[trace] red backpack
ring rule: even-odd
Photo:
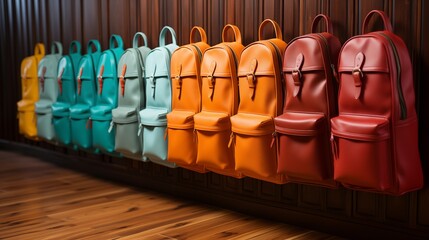
[[[336,65],[341,44],[338,38],[334,36],[331,22],[327,16],[320,14],[315,17],[312,26],[312,33],[295,38],[291,41],[286,49],[284,57],[283,70],[286,81],[286,95],[283,114],[275,119],[275,124],[278,140],[278,172],[287,175],[288,181],[313,184],[331,187],[336,187],[337,183],[333,179],[333,165],[330,144],[330,118],[337,116],[336,91]],[[315,33],[316,26],[322,18],[326,22],[326,32]]]
[[[375,10],[367,15],[363,23],[363,35],[353,37],[344,44],[339,57],[339,75],[340,79],[339,100],[339,116],[331,119],[332,134],[331,138],[334,157],[334,178],[348,188],[399,195],[422,188],[423,184],[423,179],[418,146],[418,120],[416,115],[412,68],[408,50],[402,39],[392,32],[392,27],[388,18],[384,12]],[[375,15],[381,16],[385,27],[385,31],[371,32],[367,33],[368,21]]]

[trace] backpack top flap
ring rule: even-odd
[[[240,98],[240,102],[238,112],[263,114],[274,117],[280,114],[282,110],[283,97],[282,88],[282,65],[283,53],[287,45],[282,39],[282,35],[280,27],[276,22],[270,19],[266,19],[260,24],[259,31],[259,41],[252,43],[245,48],[242,53],[238,69]],[[275,34],[275,38],[263,40],[262,35],[264,29],[269,23],[273,26]]]
[[[295,38],[289,44],[285,52],[283,67],[284,75],[286,82],[286,95],[284,111],[313,112],[323,113],[328,117],[332,117],[337,114],[336,93],[337,86],[336,71],[336,64],[341,46],[339,39],[332,34],[332,24],[330,20],[327,16],[320,14],[314,18],[312,26],[312,33]],[[315,33],[316,27],[321,19],[325,20],[327,32],[319,33]]]
[[[101,46],[98,40],[89,40],[87,47],[87,54],[84,55],[79,63],[77,78],[77,97],[76,102],[79,104],[85,104],[91,106],[95,105],[96,99],[96,85],[95,81],[96,77],[96,68],[101,52]]]
[[[117,64],[123,52],[123,43],[122,38],[118,35],[113,34],[110,38],[110,48],[106,50],[101,54],[98,65],[97,76],[97,99],[96,101],[97,105],[103,105],[108,106],[112,108],[116,107],[117,103],[117,95],[118,85],[117,68]]]
[[[413,80],[411,63],[407,48],[402,40],[392,32],[392,27],[386,14],[382,11],[374,10],[368,14],[363,23],[362,31],[363,35],[359,35],[351,38],[343,45],[339,62],[339,71],[341,78],[341,90],[339,96],[339,112],[358,112],[373,115],[381,115],[392,119],[393,123],[397,120],[404,120],[410,117],[415,117],[415,102]],[[367,33],[369,19],[376,14],[381,16],[385,27],[384,31],[371,32]],[[386,81],[370,81],[369,74],[379,73],[380,77],[386,78]],[[353,82],[346,82],[346,78],[341,77],[351,74]]]
[[[63,56],[60,60],[58,66],[58,70],[57,79],[59,90],[59,94],[56,102],[62,102],[70,104],[75,104],[76,87],[75,80],[77,73],[78,64],[82,56],[81,53],[81,44],[77,41],[72,41],[70,45],[69,51],[69,55]]]
[[[138,110],[139,111],[145,107],[144,80],[145,60],[150,50],[147,46],[147,38],[145,34],[141,32],[137,32],[134,36],[133,41],[133,47],[126,50],[120,59],[118,64],[117,71],[118,76],[119,80],[118,97],[118,107],[125,107]],[[138,42],[140,36],[143,40],[144,45],[139,47]]]
[[[21,64],[21,79],[22,101],[28,102],[28,104],[32,104],[39,99],[38,80],[38,64],[40,60],[44,57],[45,53],[45,46],[41,43],[37,43],[34,50],[34,55],[24,58]],[[19,105],[28,105],[23,103],[22,103]]]
[[[187,110],[196,113],[200,111],[201,107],[201,82],[200,67],[203,54],[209,47],[207,40],[206,34],[203,28],[194,25],[190,33],[190,44],[178,48],[173,54],[171,60],[171,73],[172,95],[172,105],[173,109]],[[196,42],[193,40],[198,32],[202,41]]]
[[[51,46],[51,53],[45,56],[40,62],[38,66],[39,90],[39,100],[36,104],[36,110],[38,109],[42,111],[41,109],[50,108],[52,103],[56,101],[58,95],[57,72],[58,63],[62,55],[62,47],[61,43],[57,42],[53,42]]]
[[[148,54],[146,62],[147,63],[145,72],[146,84],[146,106],[154,108],[162,108],[171,111],[171,97],[170,74],[170,61],[172,52],[178,48],[176,44],[176,36],[175,31],[171,27],[165,26],[160,33],[159,40],[160,46],[154,49]],[[172,37],[172,43],[165,45],[165,37],[167,32],[170,32]]]
[[[237,69],[239,60],[244,47],[241,42],[241,34],[239,28],[234,25],[228,24],[223,28],[222,37],[223,42],[207,49],[203,57],[201,65],[202,87],[202,110],[219,112],[223,112],[231,116],[237,112],[238,104],[238,88]],[[235,42],[225,42],[228,29],[232,31],[235,38]]]

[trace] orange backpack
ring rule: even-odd
[[[200,172],[205,172],[204,167],[196,164],[197,150],[197,143],[195,139],[193,130],[194,126],[194,121],[193,116],[197,113],[201,111],[201,83],[200,66],[204,52],[210,47],[207,43],[207,39],[206,34],[203,28],[196,26],[192,28],[190,35],[190,43],[179,48],[172,54],[171,63],[172,109],[171,113],[167,114],[168,140],[168,161],[176,163],[185,168]],[[202,40],[199,42],[194,42],[193,39],[198,32]]]
[[[214,172],[239,178],[243,175],[235,171],[234,156],[234,149],[228,147],[230,141],[231,129],[230,117],[236,113],[238,105],[238,92],[237,69],[241,53],[244,48],[241,42],[241,34],[239,29],[234,25],[228,24],[223,28],[222,37],[223,42],[208,49],[204,54],[201,65],[202,87],[202,111],[194,116],[195,127],[197,134],[198,147],[197,160],[197,164],[204,165],[206,169]],[[234,32],[235,42],[225,42],[228,29]]]
[[[21,64],[21,77],[22,99],[17,103],[18,111],[19,129],[19,133],[30,139],[36,139],[37,137],[36,117],[35,112],[35,102],[39,100],[39,93],[38,70],[38,65],[41,60],[45,54],[45,46],[41,43],[37,43],[34,51],[34,55],[24,58]]]
[[[285,183],[285,176],[281,174],[277,174],[277,167],[276,148],[273,146],[275,138],[274,117],[278,116],[282,111],[283,94],[282,89],[282,64],[283,54],[287,45],[282,39],[282,34],[279,26],[274,20],[266,19],[259,25],[259,41],[253,43],[249,45],[243,50],[238,68],[238,72],[240,91],[240,103],[237,114],[231,117],[231,121],[235,147],[235,169],[247,176],[275,183]],[[274,27],[276,37],[271,39],[263,40],[262,35],[264,27],[270,24]]]

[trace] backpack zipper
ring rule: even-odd
[[[403,94],[401,82],[401,68],[399,56],[397,49],[395,45],[390,37],[383,33],[379,32],[380,33],[375,33],[377,34],[384,37],[389,43],[392,49],[394,54],[396,67],[397,69],[397,76],[396,80],[397,88],[397,93],[399,98],[400,108],[401,109],[400,118],[402,120],[407,118],[407,106],[406,108],[405,100]]]

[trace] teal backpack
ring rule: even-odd
[[[51,46],[51,54],[46,55],[40,62],[38,66],[39,90],[39,100],[35,104],[35,110],[37,121],[37,131],[39,137],[45,140],[51,141],[55,140],[55,134],[54,127],[52,123],[52,111],[51,107],[54,102],[56,102],[58,94],[57,73],[57,69],[58,63],[62,55],[62,47],[61,43],[57,42],[53,42]]]
[[[53,122],[56,138],[57,141],[62,144],[67,145],[71,143],[71,133],[69,107],[75,104],[76,98],[76,78],[78,71],[78,65],[81,58],[81,44],[77,41],[72,41],[69,50],[69,55],[63,56],[59,61],[57,78],[59,90],[59,93],[56,102],[52,104],[52,108]]]
[[[89,40],[87,48],[87,53],[81,59],[78,66],[76,98],[76,104],[70,107],[70,113],[72,142],[75,147],[79,147],[85,149],[90,149],[92,146],[92,132],[89,125],[88,126],[90,115],[90,108],[95,105],[96,101],[96,67],[97,67],[101,52],[101,47],[98,40]]]
[[[97,96],[96,105],[90,109],[91,114],[90,121],[90,125],[92,125],[92,133],[93,147],[94,147],[104,152],[110,153],[114,152],[115,144],[115,135],[114,131],[108,131],[112,118],[112,109],[117,107],[118,95],[118,88],[117,65],[120,58],[124,51],[122,38],[118,35],[111,35],[109,43],[110,47],[101,54],[98,64],[97,79]]]
[[[159,42],[159,46],[151,51],[147,56],[145,73],[146,87],[145,91],[146,95],[146,108],[140,111],[140,123],[143,129],[143,156],[145,161],[147,158],[153,162],[164,165],[168,167],[175,167],[175,164],[167,161],[167,150],[166,129],[167,121],[166,116],[171,110],[171,95],[170,72],[170,61],[172,53],[177,49],[175,30],[170,27],[166,26],[160,31]],[[165,45],[165,37],[168,30],[171,34],[172,38],[172,44]]]
[[[139,111],[145,108],[144,75],[146,57],[151,50],[147,47],[147,38],[145,34],[138,31],[134,36],[133,41],[133,47],[126,50],[119,61],[117,71],[120,84],[118,90],[118,107],[112,111],[112,124],[110,130],[116,129],[115,138],[115,150],[123,155],[123,156],[139,160],[142,160],[142,140],[143,134],[138,134],[139,125],[138,120],[138,115]],[[144,46],[138,47],[138,41],[140,36],[144,42]]]

